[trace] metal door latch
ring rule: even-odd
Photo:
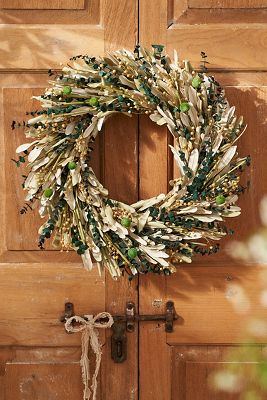
[[[126,306],[125,315],[113,315],[114,323],[112,327],[113,332],[111,338],[111,356],[115,363],[121,363],[127,359],[127,339],[126,332],[134,332],[135,328],[135,322],[144,321],[165,321],[165,331],[170,334],[173,330],[173,322],[179,318],[175,310],[174,303],[173,301],[168,301],[166,304],[165,314],[147,315],[142,315],[136,314],[135,305],[133,302],[127,302]],[[65,322],[67,318],[69,318],[74,315],[74,307],[72,303],[65,303],[65,312],[61,318],[61,322]]]

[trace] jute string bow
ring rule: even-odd
[[[102,328],[109,328],[113,325],[114,321],[111,315],[105,311],[94,316],[90,315],[86,315],[83,317],[77,316],[73,316],[67,319],[65,323],[65,327],[66,331],[71,333],[82,332],[81,343],[81,357],[80,362],[82,374],[82,380],[84,385],[83,400],[90,400],[92,392],[93,396],[92,400],[96,400],[97,386],[97,378],[100,367],[102,351],[101,350],[101,344],[99,340],[99,334],[97,329]],[[96,358],[96,364],[94,374],[92,378],[91,391],[89,387],[90,375],[88,351],[89,351],[89,340],[92,350],[94,351]],[[79,325],[73,325],[74,321]]]

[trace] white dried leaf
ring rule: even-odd
[[[215,154],[218,150],[220,147],[221,143],[223,139],[223,138],[222,134],[218,134],[213,144],[212,149],[213,153]]]
[[[191,108],[190,106],[190,110],[189,108],[188,114],[194,126],[197,127],[199,124],[199,120],[198,115],[196,109],[192,106]]]
[[[97,123],[98,119],[97,118],[93,118],[91,123],[86,129],[83,133],[83,137],[85,138],[89,136],[92,132],[96,130],[96,132],[98,131],[97,128]]]
[[[30,143],[26,143],[21,145],[17,147],[16,152],[16,153],[20,153],[25,151],[27,150],[32,146],[37,143],[38,143],[38,140],[36,140]]]
[[[126,204],[122,202],[117,202],[119,207],[120,207],[133,214],[135,213],[135,208],[130,205]]]
[[[195,174],[197,170],[198,166],[199,152],[197,148],[196,148],[191,152],[188,163],[188,167],[192,170],[193,174]]]
[[[99,132],[102,128],[105,118],[106,117],[101,117],[97,122],[97,128]]]
[[[91,271],[93,267],[93,265],[89,250],[87,248],[84,253],[84,254],[81,255],[84,267],[89,271]]]
[[[72,186],[74,186],[81,182],[81,179],[80,170],[77,166],[75,169],[71,170],[70,170],[72,181]]]
[[[105,214],[107,218],[108,223],[112,226],[115,225],[116,221],[114,220],[113,215],[112,209],[108,204],[105,208]]]
[[[192,263],[192,259],[182,254],[180,256],[180,260],[181,258],[184,262],[188,263]]]
[[[94,245],[91,250],[93,256],[96,261],[98,262],[102,261],[102,255],[100,250],[98,246]]]
[[[177,215],[184,214],[193,214],[197,212],[198,208],[195,206],[190,206],[182,208],[181,208],[179,212],[177,212]]]
[[[221,119],[221,123],[230,123],[235,112],[235,108],[233,105],[223,116]]]
[[[46,157],[37,162],[33,164],[32,169],[32,171],[36,171],[37,170],[42,166],[46,164],[50,161],[50,158],[48,157]]]
[[[69,135],[73,133],[76,123],[74,122],[69,123],[66,127],[65,131],[65,135]]]
[[[188,87],[188,93],[189,101],[194,105],[192,106],[197,107],[198,99],[197,92],[191,85],[189,86]]]
[[[58,185],[61,185],[61,175],[62,171],[61,168],[58,168],[55,174],[56,181]]]
[[[183,237],[184,240],[198,239],[202,238],[202,234],[198,232],[189,232],[184,236]]]
[[[224,168],[229,165],[236,152],[237,146],[231,146],[226,152],[223,156],[219,162],[217,167],[216,168],[216,172],[220,171]]]
[[[199,220],[203,222],[212,222],[216,220],[219,221],[223,221],[223,220],[218,214],[216,215],[215,214],[208,216],[198,215],[194,215],[194,218]]]
[[[132,207],[136,208],[134,209],[139,209],[139,211],[142,211],[159,203],[166,197],[166,195],[162,193],[157,196],[146,200],[142,200],[136,203],[132,204]]]
[[[148,209],[146,212],[141,214],[141,215],[138,219],[138,232],[141,232],[142,231],[144,227],[147,222],[148,218],[150,214],[150,212]]]
[[[174,158],[179,168],[180,173],[183,177],[185,174],[184,169],[185,165],[183,161],[182,161],[178,152],[172,145],[169,145],[174,156]]]
[[[28,124],[32,125],[41,121],[44,119],[43,115],[41,115],[36,117],[35,117],[29,120],[28,119]]]
[[[133,89],[137,88],[136,87],[136,85],[131,81],[124,76],[122,75],[120,75],[119,80],[120,78],[120,82],[124,85],[132,88]]]
[[[240,215],[242,213],[237,211],[235,212],[223,213],[223,216],[226,217],[236,217]]]
[[[65,191],[65,200],[66,200],[68,204],[72,211],[73,210],[75,209],[75,200],[72,187],[68,187]]]
[[[131,237],[136,241],[141,244],[146,246],[147,244],[147,242],[141,237],[132,232],[130,232],[129,235]]]
[[[186,127],[190,128],[191,126],[190,121],[188,117],[185,113],[181,112],[180,113],[180,117],[181,121],[185,127]]]
[[[28,157],[28,161],[31,162],[35,161],[38,158],[42,151],[42,148],[35,147],[29,154]]]
[[[171,118],[171,116],[170,118],[167,114],[167,111],[164,112],[158,105],[157,108],[158,111],[166,121],[167,124],[174,128],[175,128],[175,124]]]

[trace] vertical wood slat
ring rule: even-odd
[[[144,322],[140,323],[139,352],[140,374],[139,382],[140,382],[139,390],[140,400],[166,400],[170,398],[171,377],[170,368],[171,347],[166,344],[166,334],[164,328],[164,324],[159,324]],[[146,116],[140,116],[139,150],[139,195],[140,199],[151,197],[160,193],[168,192],[168,184],[172,162],[169,156],[168,144],[170,143],[170,136],[167,132],[166,127],[159,127]],[[166,2],[158,0],[152,1],[140,0],[140,43],[148,48],[154,43],[166,45],[167,13]],[[151,273],[149,276],[139,277],[139,314],[153,314],[164,313],[165,297],[165,278],[161,276],[155,276]]]
[[[116,116],[107,121],[105,128],[103,149],[104,155],[103,182],[108,189],[111,197],[122,200],[127,203],[132,203],[136,201],[138,196],[138,121],[136,117],[130,118],[123,116]],[[125,399],[137,400],[138,396],[138,334],[137,329],[133,333],[127,334],[127,360],[121,364],[115,364],[111,359],[110,338],[111,332],[107,332],[107,337],[103,362],[103,368],[104,376],[102,380],[102,388],[106,399],[126,400]],[[105,52],[123,48],[133,49],[137,41],[137,0],[106,0],[102,3],[104,7],[105,43]],[[106,310],[114,314],[125,313],[126,301],[133,301],[138,306],[137,286],[138,279],[129,282],[126,276],[115,282],[106,272]]]
[[[34,87],[33,79],[43,68],[58,67],[59,61],[64,61],[75,52],[75,43],[80,48],[79,53],[91,52],[97,55],[103,55],[107,51],[123,47],[133,48],[136,42],[137,22],[137,0],[115,0],[111,1],[100,1],[101,9],[101,23],[83,25],[74,17],[83,14],[75,10],[67,19],[67,12],[62,10],[65,19],[60,19],[59,13],[55,13],[57,19],[53,20],[51,11],[37,12],[42,16],[34,26],[27,10],[13,10],[5,12],[5,18],[2,34],[9,37],[8,49],[4,48],[1,67],[5,70],[11,69],[12,81],[10,85],[14,88],[13,78],[22,67],[29,78],[29,86],[23,74],[18,80],[23,87]],[[45,322],[50,334],[56,327],[64,339],[62,343],[64,349],[66,342],[72,340],[75,345],[79,345],[79,335],[67,335],[58,319],[64,307],[64,301],[73,301],[77,314],[94,313],[107,310],[114,314],[123,313],[127,299],[137,303],[137,280],[129,284],[127,278],[114,283],[108,275],[106,280],[96,277],[95,271],[90,275],[82,268],[80,257],[77,264],[64,266],[64,278],[71,279],[72,285],[68,286],[60,274],[63,260],[59,261],[60,265],[55,264],[47,266],[47,274],[53,285],[53,276],[61,290],[46,304],[49,311],[51,301],[54,307]],[[4,348],[0,353],[0,375],[5,373],[4,380],[0,376],[1,392],[4,384],[7,388],[9,399],[23,395],[19,391],[24,380],[29,380],[29,386],[23,386],[27,399],[32,400],[37,397],[80,398],[82,387],[80,378],[79,359],[80,354],[76,354],[75,362],[70,361],[71,367],[68,367],[69,358],[54,363],[50,363],[42,348],[42,338],[40,334],[40,343],[32,342],[42,358],[35,363],[40,365],[34,379],[31,375],[33,364],[27,354],[18,367],[8,357],[8,375],[5,359],[2,363]],[[96,155],[92,162],[98,176],[104,177],[114,196],[119,197],[118,189],[122,192],[124,183],[122,179],[127,181],[123,200],[130,202],[137,200],[137,120],[120,117],[118,120],[111,121],[106,125],[107,137],[106,142],[102,131],[95,145]],[[102,387],[100,399],[137,400],[137,333],[131,334],[128,339],[128,361],[120,366],[111,361],[110,340],[111,330],[109,330],[104,348],[101,377],[98,384]],[[28,297],[29,305],[28,310],[32,310],[34,302],[30,282],[26,289],[23,281],[13,279],[18,275],[16,269],[27,275],[28,270],[33,283],[38,280],[35,290],[44,286],[47,279],[39,278],[37,271],[43,271],[46,260],[44,253],[42,258],[35,263],[30,259],[26,266],[19,263],[11,270],[7,264],[7,276],[20,287],[20,293]],[[12,291],[11,296],[14,292],[14,307],[21,312],[21,321],[24,314],[17,291]],[[121,151],[131,161],[129,166],[125,164],[121,172],[118,162]],[[14,347],[7,320],[5,321],[7,341],[13,351]],[[64,390],[59,394],[59,384],[63,380],[68,380],[69,394]],[[37,323],[44,324],[42,317],[47,310],[46,308],[37,315]],[[53,389],[48,391],[54,370],[57,375]],[[95,0],[86,1],[88,14],[92,11],[91,4],[96,4]],[[18,55],[13,65],[9,54],[14,50]],[[43,344],[48,347],[52,345],[48,335]],[[106,164],[104,166],[99,153],[105,153]],[[38,383],[38,377],[42,378],[47,391]],[[35,334],[38,338],[38,329],[34,334],[29,333],[29,341]],[[21,22],[17,27],[14,21],[17,17]],[[94,357],[91,361],[92,372],[94,367]],[[8,282],[3,289],[8,290],[10,285]],[[21,251],[17,251],[17,258],[20,258]],[[50,296],[42,297],[40,293],[43,302]],[[91,14],[89,21],[95,20]],[[54,336],[55,341],[62,337]],[[11,381],[16,383],[10,388]],[[96,293],[92,288],[99,288]],[[0,215],[5,216],[1,209]],[[33,9],[33,15],[38,14]],[[45,334],[45,328],[41,333]],[[76,371],[71,373],[72,368]]]

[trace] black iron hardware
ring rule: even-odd
[[[60,321],[63,322],[64,322],[69,318],[73,316],[74,316],[74,307],[73,303],[67,302],[66,304],[65,302],[64,314],[60,317]]]
[[[120,363],[124,362],[127,358],[127,338],[126,334],[125,323],[116,321],[118,322],[113,323],[112,330],[113,332],[111,338],[111,356],[114,362],[116,363]]]
[[[113,315],[114,323],[112,327],[113,332],[111,338],[111,355],[113,360],[117,363],[121,363],[127,359],[127,339],[126,332],[134,332],[135,328],[135,322],[144,321],[165,321],[165,331],[169,333],[173,332],[173,322],[179,318],[175,310],[173,301],[168,301],[166,304],[166,309],[165,314],[146,315],[142,315],[136,314],[135,305],[133,302],[127,302],[126,306],[125,315]],[[74,315],[74,307],[72,303],[65,303],[65,310],[60,320],[63,322],[68,318]]]

